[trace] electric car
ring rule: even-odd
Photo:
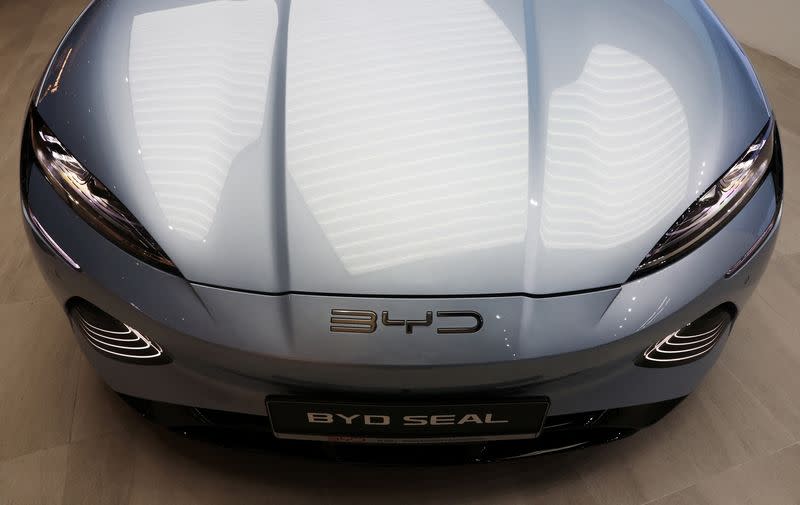
[[[175,429],[249,433],[285,446],[341,449],[459,447],[496,459],[578,447],[627,436],[661,418],[696,388],[715,361],[772,253],[781,215],[783,169],[778,127],[767,99],[744,53],[703,1],[567,0],[557,2],[509,0],[99,0],[91,3],[65,35],[32,94],[21,151],[22,211],[33,252],[84,353],[109,386],[145,414]]]

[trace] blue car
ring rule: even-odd
[[[91,3],[68,31],[32,94],[21,152],[22,211],[33,252],[85,355],[110,387],[154,420],[182,431],[246,433],[290,447],[376,448],[458,446],[495,460],[579,447],[628,436],[664,416],[696,387],[718,358],[728,334],[768,263],[781,219],[783,169],[778,127],[765,94],[746,56],[704,1],[539,0],[101,0]]]

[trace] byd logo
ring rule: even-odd
[[[330,326],[330,332],[351,333],[372,333],[376,331],[378,326],[378,317],[376,312],[365,310],[331,309]],[[479,332],[483,326],[483,317],[476,311],[436,311],[436,333],[441,334],[466,334]],[[380,324],[387,327],[396,326],[405,327],[405,334],[412,334],[415,327],[429,327],[434,325],[434,311],[426,311],[424,319],[393,319],[387,311],[382,311],[380,320]],[[448,322],[454,319],[470,319],[475,322],[469,326],[455,326],[458,321]]]

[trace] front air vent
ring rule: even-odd
[[[84,301],[79,301],[72,304],[69,313],[73,325],[77,330],[94,349],[109,358],[130,363],[149,365],[167,364],[172,361],[160,345],[130,326],[114,318],[95,306]]]
[[[730,330],[732,321],[731,310],[726,306],[720,306],[677,331],[667,336],[646,350],[635,363],[639,366],[661,368],[682,365],[700,359],[711,351],[722,337]]]

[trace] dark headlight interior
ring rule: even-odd
[[[735,217],[738,213],[750,200],[770,172],[775,175],[777,195],[780,201],[782,181],[782,168],[779,142],[774,121],[771,119],[751,145],[729,170],[724,174],[684,212],[647,255],[635,271],[631,279],[647,275],[676,261],[703,244]]]
[[[65,202],[85,221],[106,238],[130,254],[151,265],[174,274],[179,274],[177,268],[152,237],[121,202],[69,152],[42,120],[33,108],[30,115],[27,134],[34,159],[47,180]]]

